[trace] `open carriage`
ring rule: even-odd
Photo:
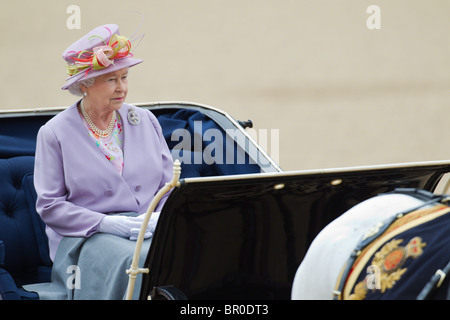
[[[399,188],[414,188],[434,191],[445,174],[450,171],[450,161],[398,164],[392,165],[283,172],[278,166],[244,129],[249,123],[237,121],[224,112],[207,106],[192,103],[167,102],[138,104],[138,107],[149,109],[157,116],[173,157],[181,160],[181,179],[170,195],[162,212],[143,266],[150,271],[141,278],[139,299],[290,299],[294,276],[309,246],[315,237],[326,225],[357,204],[376,195]],[[41,125],[64,108],[47,109],[16,110],[0,112],[0,295],[2,299],[38,299],[37,294],[28,292],[20,288],[26,284],[50,281],[52,263],[49,256],[45,227],[35,209],[36,194],[33,185],[33,171],[36,134]]]

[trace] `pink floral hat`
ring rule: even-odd
[[[86,79],[98,76],[107,73],[136,65],[144,61],[143,60],[132,58],[134,56],[130,53],[131,47],[131,41],[127,38],[119,35],[119,27],[114,24],[107,24],[94,29],[68,47],[63,54],[63,58],[66,62],[67,72],[69,76],[66,80],[66,84],[61,88],[64,90],[74,83]]]

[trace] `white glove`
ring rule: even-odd
[[[99,228],[99,232],[112,234],[132,240],[136,240],[140,230],[143,221],[143,217],[139,216],[138,217],[134,217],[115,215],[107,215],[100,221]],[[148,238],[152,236],[154,232],[151,232],[149,227],[150,223],[148,224],[144,238]]]
[[[160,213],[159,211],[157,212],[153,212],[151,215],[150,220],[147,226],[145,236],[144,234],[144,239],[146,239],[152,236],[154,232],[159,218]],[[140,227],[137,229],[131,229],[130,241],[131,240],[137,240],[140,231]],[[134,218],[135,219],[141,223],[141,226],[146,214],[142,214]]]

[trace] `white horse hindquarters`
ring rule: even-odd
[[[332,299],[332,293],[335,288],[337,280],[343,266],[361,239],[362,235],[370,228],[379,222],[384,220],[398,213],[415,207],[423,203],[423,201],[413,197],[403,194],[386,194],[371,198],[358,204],[333,221],[322,230],[313,241],[297,271],[293,282],[291,299]]]

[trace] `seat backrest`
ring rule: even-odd
[[[36,196],[33,184],[34,156],[21,156],[7,159],[0,159],[0,241],[2,241],[4,246],[4,267],[13,277],[19,283],[25,283],[33,281],[32,277],[39,268],[52,265],[49,255],[48,244],[48,240],[45,231],[45,225],[35,210]]]
[[[179,159],[181,163],[181,178],[233,175],[237,174],[260,173],[261,169],[259,165],[251,161],[247,153],[239,149],[232,139],[234,139],[227,136],[225,128],[200,111],[191,109],[183,109],[176,111],[169,109],[154,110],[153,112],[157,117],[162,127],[164,137],[172,154],[173,159]]]

